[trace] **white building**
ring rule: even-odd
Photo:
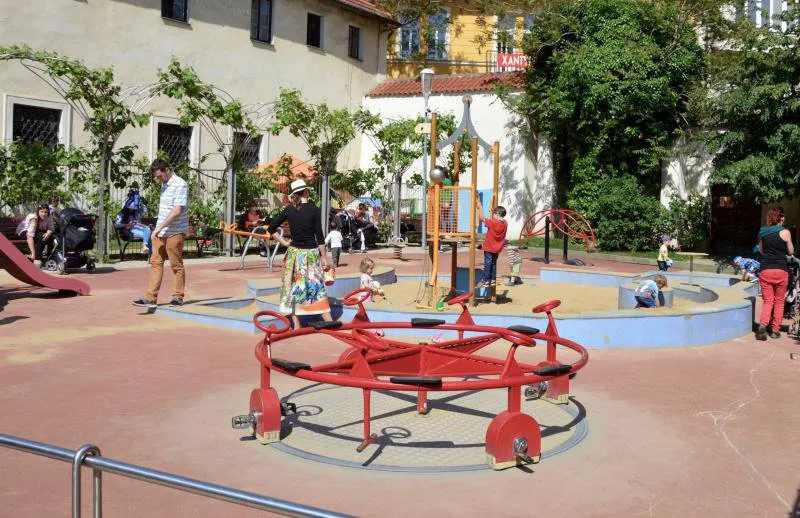
[[[552,167],[547,145],[537,139],[526,139],[519,130],[512,114],[492,92],[493,82],[499,78],[510,79],[512,74],[475,74],[458,76],[435,76],[428,107],[433,113],[454,115],[457,123],[463,118],[463,96],[471,96],[471,120],[480,137],[490,143],[500,142],[500,155],[499,204],[507,208],[508,238],[516,240],[526,219],[538,210],[551,207],[553,196]],[[387,121],[422,116],[425,110],[419,79],[400,79],[386,82],[374,88],[364,100],[363,106]],[[493,193],[493,174],[492,157],[481,152],[479,156],[477,189],[484,201],[490,200]],[[371,142],[364,138],[361,149],[361,168],[370,168],[375,149]],[[422,172],[421,158],[407,171],[407,176]],[[461,174],[459,185],[471,185],[471,174]],[[419,190],[406,190],[402,198],[421,197]],[[440,155],[437,164],[446,165],[445,155]]]

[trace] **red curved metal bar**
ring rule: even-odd
[[[440,347],[441,344],[407,344],[407,349],[391,350],[365,358],[372,367],[387,361],[391,355],[411,355],[424,353],[429,356],[447,357],[453,361],[464,360],[475,366],[484,364],[483,373],[476,367],[472,374],[500,375],[496,378],[448,381],[427,390],[455,391],[501,388],[532,384],[564,376],[578,371],[589,361],[586,349],[574,342],[556,335],[539,333],[532,335],[527,335],[502,328],[487,326],[459,324],[436,325],[436,330],[442,330],[484,333],[490,335],[493,341],[502,338],[516,344],[526,344],[538,340],[567,347],[581,355],[577,361],[569,365],[569,369],[552,375],[535,375],[538,365],[518,364],[520,374],[507,377],[501,376],[513,355],[504,360],[476,355]],[[266,367],[288,375],[316,382],[367,389],[378,389],[408,391],[419,391],[420,387],[416,385],[396,383],[387,380],[348,376],[344,369],[353,364],[353,360],[313,367],[309,370],[290,371],[272,364],[268,340],[263,340],[256,348],[256,357]],[[361,322],[341,325],[338,329],[317,331],[311,327],[279,333],[271,340],[272,344],[284,340],[317,332],[321,332],[346,342],[343,332],[355,329],[412,329],[412,324],[401,322]],[[461,376],[452,371],[442,377]],[[376,375],[384,375],[380,369],[374,369]],[[429,375],[436,373],[421,373]]]
[[[583,240],[587,249],[596,244],[596,236],[590,224],[581,213],[570,209],[545,209],[536,212],[525,221],[520,232],[519,241],[519,246],[527,246],[531,238],[543,235],[545,231],[544,220],[549,215],[553,231],[570,238]]]
[[[269,336],[273,334],[278,334],[283,333],[291,329],[291,323],[285,315],[271,310],[263,310],[256,313],[253,317],[253,323],[258,329],[264,331]],[[258,318],[268,316],[276,318],[284,324],[282,327],[276,327],[274,323],[271,323],[265,328]]]

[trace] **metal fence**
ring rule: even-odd
[[[93,470],[93,518],[102,518],[102,472],[107,472],[212,498],[285,516],[299,517],[342,518],[350,516],[338,513],[214,484],[118,461],[101,456],[99,448],[90,444],[85,445],[75,451],[10,435],[0,434],[0,446],[38,455],[72,464],[72,518],[81,518],[81,466],[87,466]]]

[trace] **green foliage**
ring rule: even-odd
[[[238,212],[244,211],[250,202],[257,199],[263,198],[266,192],[274,190],[273,184],[267,176],[255,172],[238,169],[236,172],[236,191],[235,210]]]
[[[46,202],[49,196],[55,195],[64,196],[63,185],[65,178],[63,166],[69,161],[69,151],[60,145],[54,150],[39,143],[24,145],[13,142],[4,147],[0,147],[0,191],[2,195],[0,201],[7,208],[13,212],[17,206],[23,206],[27,209],[31,209],[35,204]]]
[[[275,107],[275,122],[269,127],[273,135],[279,135],[284,129],[288,129],[290,133],[304,142],[317,170],[322,174],[329,176],[337,174],[337,160],[343,148],[354,139],[357,132],[363,132],[372,128],[379,124],[379,119],[367,111],[360,109],[352,113],[344,108],[332,109],[325,103],[318,105],[307,104],[303,101],[299,89],[282,89]]]
[[[705,60],[692,25],[675,6],[662,1],[642,2],[631,0],[557,0],[547,4],[524,40],[524,48],[532,63],[525,71],[525,93],[511,105],[529,122],[533,131],[545,135],[552,145],[558,202],[585,212],[593,222],[598,222],[598,196],[603,179],[629,176],[636,179],[646,194],[656,194],[660,183],[660,162],[668,153],[676,132],[685,122],[687,92],[703,79]]]
[[[710,121],[708,135],[711,150],[717,153],[714,159],[715,170],[711,177],[712,182],[726,185],[735,196],[752,198],[758,203],[774,202],[787,196],[800,194],[800,85],[800,47],[797,43],[800,32],[800,9],[793,8],[785,16],[787,29],[771,26],[761,29],[743,25],[737,51],[729,66],[720,72],[719,94],[709,98]]]
[[[668,232],[671,237],[676,237],[682,249],[691,249],[708,238],[711,220],[711,206],[709,198],[695,191],[689,194],[685,201],[677,193],[673,193],[669,203],[669,225]]]
[[[634,177],[628,175],[599,181],[597,202],[598,223],[595,230],[600,248],[606,250],[645,250],[654,248],[658,245],[659,237],[666,230],[667,222],[666,210],[662,207],[657,198],[645,194]]]
[[[335,175],[331,177],[331,188],[339,192],[345,192],[354,197],[360,197],[370,195],[375,188],[378,179],[370,170],[353,169]]]

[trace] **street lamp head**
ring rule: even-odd
[[[435,74],[433,70],[428,68],[424,68],[420,73],[421,82],[422,88],[422,93],[424,98],[427,106],[428,99],[431,93],[432,89],[432,85],[434,74]]]

